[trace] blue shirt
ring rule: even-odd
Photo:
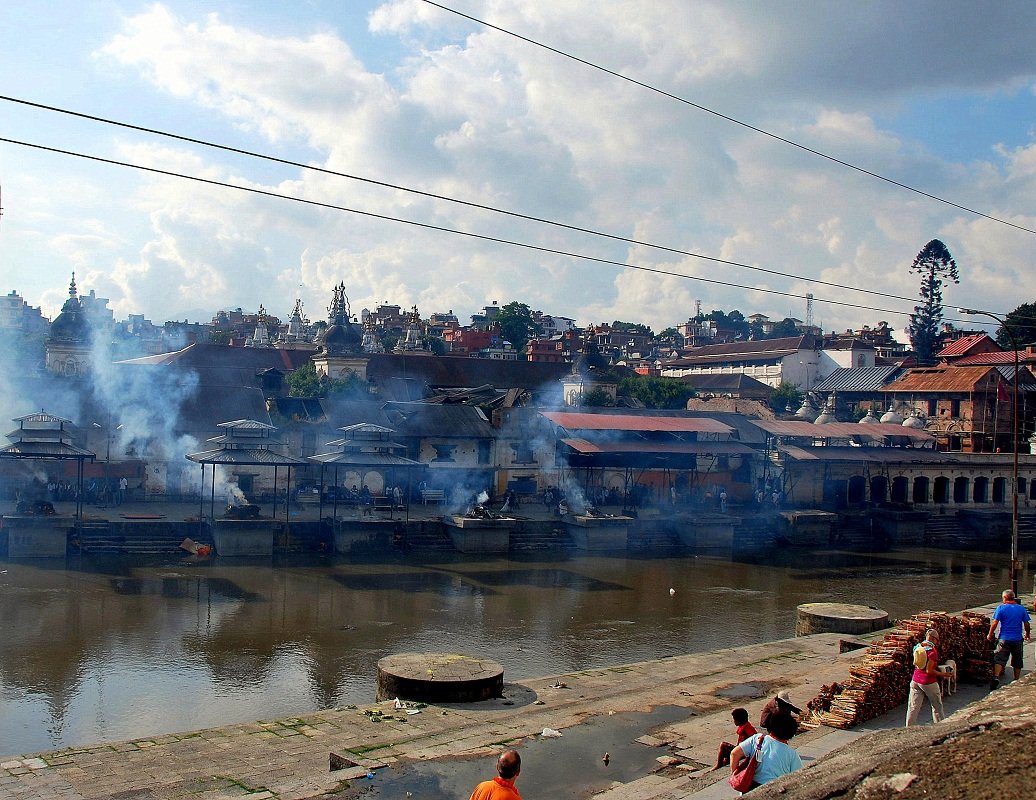
[[[999,638],[1008,641],[1023,641],[1023,623],[1030,621],[1030,617],[1024,606],[1018,603],[1003,603],[996,608],[992,619],[1000,622]]]
[[[766,734],[761,748],[762,760],[758,763],[754,777],[756,783],[765,784],[781,776],[802,768],[802,761],[798,754],[792,747],[785,743],[778,741]],[[759,736],[755,735],[738,745],[746,757],[752,757],[755,751]]]

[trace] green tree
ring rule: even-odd
[[[644,403],[648,408],[665,409],[681,409],[686,408],[687,401],[695,395],[695,391],[685,382],[671,378],[665,378],[636,375],[622,378],[618,385],[618,393],[623,396],[634,398]]]
[[[786,381],[782,381],[774,391],[770,397],[769,402],[771,409],[778,412],[784,411],[787,407],[797,408],[801,403],[803,395],[796,384]]]
[[[427,350],[437,355],[444,355],[446,352],[446,344],[443,339],[435,336],[425,336],[422,341]]]
[[[919,292],[921,303],[914,308],[915,313],[911,315],[907,330],[919,366],[934,364],[939,330],[943,315],[942,288],[944,281],[950,280],[959,284],[959,275],[957,266],[945,244],[936,238],[925,245],[914,260],[910,269],[921,276],[921,284]]]
[[[543,331],[542,326],[534,321],[530,307],[523,303],[513,301],[503,306],[494,320],[499,327],[503,339],[510,342],[516,351],[520,354],[524,354],[527,342],[533,336],[541,335]]]
[[[345,378],[332,379],[325,375],[318,375],[313,362],[309,362],[287,374],[286,379],[289,386],[289,397],[327,397],[332,395],[351,394],[361,397],[368,394],[368,384],[359,377],[356,373],[352,372]]]
[[[614,406],[614,401],[609,393],[601,388],[594,388],[584,393],[580,401],[580,405],[586,407],[609,407]]]
[[[1036,303],[1023,303],[1004,317],[1005,326],[997,330],[996,337],[996,342],[1006,349],[1013,349],[1014,345],[1011,339],[1012,334],[1019,347],[1036,342]]]
[[[735,338],[743,340],[748,340],[752,333],[750,326],[742,313],[735,309],[728,313],[721,310],[714,310],[704,317],[704,319],[714,321],[719,329],[733,332]]]
[[[646,334],[653,336],[653,334],[649,326],[639,323],[628,322],[617,320],[612,322],[611,328],[614,330],[623,330]]]

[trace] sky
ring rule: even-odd
[[[768,2],[442,0],[447,7],[605,69],[601,70],[421,0],[258,2],[5,1],[0,14],[0,139],[0,166],[0,291],[16,291],[50,317],[60,311],[73,270],[79,290],[109,298],[116,318],[207,321],[219,309],[265,310],[285,320],[299,297],[310,319],[325,319],[333,287],[343,281],[354,315],[384,302],[467,318],[487,304],[517,302],[585,324],[625,320],[663,329],[715,308],[806,320],[809,292],[814,323],[834,332],[888,321],[901,341],[921,283],[909,265],[930,239],[941,238],[956,259],[962,279],[944,290],[945,318],[973,328],[983,324],[955,313],[958,305],[1004,313],[1033,298],[1036,215],[1036,4],[1029,2]],[[28,101],[315,167],[308,169],[37,108]],[[211,183],[96,161],[120,161]]]

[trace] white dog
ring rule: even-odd
[[[949,678],[939,678],[942,695],[953,695],[957,690],[957,672],[956,661],[949,659],[943,664],[939,665],[938,671],[949,673]]]

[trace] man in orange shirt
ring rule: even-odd
[[[471,795],[470,800],[521,800],[520,795],[514,785],[521,768],[521,759],[519,753],[514,749],[503,752],[499,757],[496,766],[498,776],[492,779],[478,784]]]

